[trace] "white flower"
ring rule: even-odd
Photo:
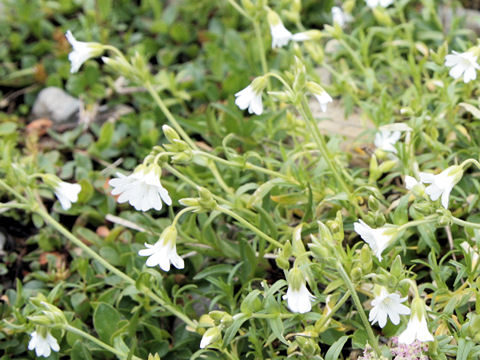
[[[343,28],[346,24],[352,20],[352,17],[348,14],[343,11],[340,7],[334,6],[333,6],[331,10],[332,15],[333,23],[338,25]]]
[[[251,85],[250,85],[235,94],[236,98],[235,103],[241,110],[245,110],[247,107],[250,114],[254,113],[257,115],[261,115],[263,111],[262,95],[262,91],[255,91]]]
[[[85,42],[77,41],[69,29],[66,34],[66,38],[73,48],[73,51],[69,53],[68,57],[71,63],[71,73],[76,73],[84,62],[91,58],[99,56],[103,51],[103,45],[93,42]]]
[[[469,51],[462,53],[452,51],[453,54],[447,55],[445,58],[445,66],[450,67],[449,75],[456,79],[460,78],[463,73],[463,81],[466,83],[476,79],[476,70],[480,68],[480,66],[477,62],[477,57],[474,53]]]
[[[384,130],[382,130],[376,133],[374,143],[376,147],[382,150],[390,152],[397,153],[397,149],[393,146],[399,139],[401,135],[400,131],[394,131],[392,132]]]
[[[42,356],[46,357],[50,356],[52,350],[58,352],[60,348],[57,341],[55,337],[54,337],[47,331],[45,337],[37,331],[35,331],[31,334],[31,338],[27,348],[30,350],[35,350],[37,356]]]
[[[171,225],[164,230],[160,236],[159,240],[153,245],[145,243],[146,249],[142,249],[137,253],[141,256],[149,256],[145,264],[149,267],[154,267],[158,265],[161,269],[167,272],[170,270],[170,264],[171,264],[178,269],[184,269],[184,260],[176,253],[176,242],[177,232],[175,226]]]
[[[426,320],[422,314],[420,320],[417,314],[412,314],[408,323],[407,327],[400,335],[398,339],[399,343],[407,344],[411,344],[416,339],[422,342],[434,341],[433,335],[429,332]]]
[[[282,47],[288,44],[292,37],[292,33],[287,29],[285,27],[281,21],[280,22],[274,25],[270,24],[270,28],[272,39],[272,46],[273,50],[275,48]]]
[[[325,112],[327,109],[327,104],[333,101],[333,100],[329,94],[325,91],[324,91],[319,94],[317,94],[313,93],[314,97],[317,99],[320,104],[320,105],[322,112]]]
[[[367,5],[371,8],[376,8],[374,7],[380,6],[385,8],[389,6],[393,3],[393,0],[366,0]]]
[[[415,185],[421,184],[421,182],[418,182],[414,177],[407,175],[405,177],[405,185],[406,189],[411,190],[413,189]]]
[[[54,192],[64,210],[70,210],[72,203],[75,203],[78,199],[78,195],[81,190],[81,185],[77,184],[71,184],[66,182],[60,181],[54,189]]]
[[[329,94],[318,84],[315,82],[309,81],[306,83],[306,87],[309,92],[311,92],[320,104],[321,109],[324,113],[327,109],[327,104],[333,101],[333,100]]]
[[[386,324],[388,316],[394,325],[398,325],[400,321],[400,315],[406,315],[410,314],[410,309],[406,306],[401,303],[405,301],[408,297],[401,298],[399,294],[395,293],[390,294],[382,286],[381,292],[372,302],[372,308],[369,314],[369,320],[372,324],[372,325],[378,322],[379,325],[382,329]]]
[[[435,175],[428,173],[420,172],[420,181],[424,183],[431,184],[425,190],[426,194],[429,195],[432,201],[436,201],[441,195],[441,202],[443,207],[447,209],[448,208],[449,198],[451,192],[454,186],[461,178],[463,174],[463,169],[459,166],[451,166],[439,174]]]
[[[295,289],[289,284],[286,295],[284,295],[282,299],[287,300],[288,307],[292,312],[299,313],[306,313],[310,311],[312,307],[310,302],[315,298],[308,290],[304,282],[302,282],[299,288]]]
[[[136,210],[147,211],[151,209],[160,210],[162,207],[162,199],[167,205],[171,205],[172,202],[167,190],[161,186],[159,170],[154,168],[146,169],[142,168],[127,176],[117,173],[118,178],[110,179],[109,184],[114,188],[111,193],[114,195],[120,195],[117,200],[120,203],[124,203],[128,201]]]
[[[369,226],[361,220],[358,222],[354,223],[354,229],[369,246],[381,262],[382,258],[381,254],[385,249],[392,241],[394,237],[395,233],[394,228],[381,227],[381,228],[374,229]]]

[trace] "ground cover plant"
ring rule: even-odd
[[[0,189],[1,359],[51,358],[98,359],[478,359],[480,355],[479,241],[480,108],[478,78],[480,46],[474,31],[468,29],[457,2],[395,0],[303,1],[232,0],[218,1],[78,1],[6,0],[0,4],[2,46],[0,50]],[[342,127],[355,125],[356,133],[349,137],[327,126],[330,121]]]

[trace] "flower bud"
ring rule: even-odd
[[[217,327],[213,327],[211,328],[210,328],[204,333],[200,343],[200,347],[201,349],[205,348],[219,340],[220,340],[221,336],[221,332],[219,328]]]
[[[179,202],[180,204],[186,207],[198,206],[198,207],[200,206],[199,201],[197,198],[182,198],[184,199],[180,199]]]
[[[300,348],[302,352],[302,355],[307,357],[311,357],[313,356],[320,350],[318,345],[313,339],[301,336],[297,336],[299,337],[296,337],[296,341],[299,345]]]
[[[290,267],[290,263],[287,257],[282,254],[280,254],[276,259],[275,257],[275,261],[278,267],[284,270],[288,270]]]
[[[372,9],[374,17],[379,23],[387,27],[390,27],[392,24],[392,20],[388,13],[383,8],[379,7],[376,7]]]
[[[168,141],[172,143],[173,142],[176,140],[181,140],[180,136],[178,134],[173,128],[166,124],[162,126],[162,129],[165,136],[168,140]]]
[[[385,216],[382,212],[378,211],[376,211],[374,215],[375,222],[376,227],[382,227],[386,222]]]
[[[302,239],[301,235],[302,229],[302,224],[301,224],[294,228],[292,239],[292,244],[293,254],[297,257],[305,253],[305,248]]]
[[[146,360],[161,360],[159,355],[158,353],[154,353],[156,354],[154,355],[150,353],[149,352],[148,359]]]
[[[389,160],[382,162],[382,164],[378,167],[378,171],[383,174],[384,173],[386,173],[393,169],[397,164],[397,161],[395,160]]]
[[[216,209],[217,208],[217,204],[212,195],[210,191],[205,188],[201,187],[199,187],[198,192],[199,190],[200,199],[199,197],[199,202],[203,209],[207,211],[212,211]]]
[[[215,325],[215,323],[211,316],[206,314],[204,314],[199,318],[198,325],[200,327],[211,327]]]
[[[105,65],[116,73],[116,74],[124,76],[128,79],[133,80],[137,80],[138,76],[134,68],[124,58],[120,57],[111,58],[104,56],[101,58]]]
[[[370,195],[368,199],[368,206],[371,211],[375,211],[379,210],[380,204],[378,200],[377,200],[375,196],[371,195]]]
[[[400,255],[397,255],[392,264],[390,270],[391,275],[395,277],[396,279],[400,279],[402,277],[403,273],[403,267]]]
[[[361,267],[357,266],[352,269],[351,274],[352,281],[355,283],[359,282],[362,278],[362,271]]]
[[[372,254],[370,249],[368,245],[366,243],[362,248],[360,252],[360,265],[362,269],[362,272],[366,274],[370,273],[370,272],[372,268]]]

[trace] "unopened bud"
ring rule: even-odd
[[[377,200],[375,196],[371,195],[370,195],[368,199],[368,206],[371,211],[375,211],[379,210],[380,205],[378,200]]]
[[[400,255],[397,255],[393,262],[391,267],[390,270],[391,275],[393,275],[396,279],[400,279],[403,274],[403,267]]]
[[[167,138],[169,142],[173,142],[176,140],[181,140],[180,136],[179,135],[173,128],[166,124],[162,126],[162,129],[165,136]]]
[[[386,173],[393,169],[397,164],[397,161],[395,160],[389,160],[382,162],[382,164],[378,167],[378,171],[383,174],[384,173]]]
[[[352,269],[351,274],[352,281],[355,283],[359,282],[362,278],[362,270],[361,268],[357,266]]]
[[[221,337],[221,330],[216,327],[212,327],[207,330],[203,335],[200,343],[200,347],[201,349],[205,348],[219,340]]]
[[[392,24],[392,20],[386,10],[380,7],[376,7],[372,9],[374,17],[379,23],[387,27],[390,27]]]

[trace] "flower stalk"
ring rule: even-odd
[[[104,349],[116,355],[120,358],[127,358],[129,355],[107,344],[84,331],[68,324],[63,326],[65,330],[83,337],[84,338],[94,343]],[[131,355],[130,359],[135,360],[140,360],[142,359],[134,355]]]
[[[332,162],[332,156],[329,151],[326,144],[323,134],[320,132],[309,107],[307,102],[304,97],[301,101],[301,105],[298,109],[305,121],[313,136],[319,150],[333,175],[343,190],[347,195],[357,214],[362,217],[363,211],[356,200],[352,192],[340,173],[338,171],[336,166]]]

